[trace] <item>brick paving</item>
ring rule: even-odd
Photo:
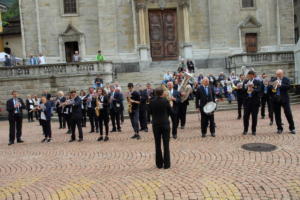
[[[251,199],[255,200],[262,199],[300,199],[300,132],[294,136],[287,132],[287,123],[284,119],[286,133],[277,135],[275,126],[269,127],[267,119],[259,121],[259,126],[256,137],[251,135],[242,136],[242,121],[236,121],[236,111],[216,112],[217,132],[217,138],[208,137],[203,139],[200,135],[198,116],[194,114],[188,116],[188,123],[185,130],[178,129],[179,139],[171,141],[171,169],[167,170],[156,169],[154,163],[154,145],[152,133],[143,133],[140,141],[128,139],[132,134],[128,119],[125,123],[122,133],[114,133],[110,135],[110,141],[106,143],[96,141],[98,134],[88,134],[89,129],[84,129],[84,143],[68,143],[69,135],[65,135],[65,130],[57,130],[57,123],[53,123],[54,142],[47,144],[40,144],[42,138],[41,129],[36,123],[24,123],[23,136],[25,143],[7,146],[8,136],[8,122],[0,122],[0,199],[28,199],[32,200],[51,199],[55,200],[80,199],[101,199],[105,200],[114,199],[120,200],[131,199],[165,199],[169,200],[182,199]],[[279,146],[276,151],[265,153],[251,152],[241,149],[241,145],[254,142],[264,142]],[[300,121],[300,105],[293,106],[294,116],[297,125]]]

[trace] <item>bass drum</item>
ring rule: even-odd
[[[205,105],[203,109],[204,113],[207,113],[205,114],[210,115],[217,110],[217,103],[216,103],[212,101],[210,102],[209,102]]]

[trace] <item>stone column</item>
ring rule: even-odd
[[[179,4],[179,5],[182,10],[183,16],[183,20],[184,38],[184,42],[183,46],[184,56],[185,59],[191,59],[193,58],[192,45],[190,39],[189,19],[189,2],[186,0],[181,0]]]
[[[294,51],[295,67],[295,82],[296,84],[300,84],[300,39],[295,47]]]
[[[146,61],[146,62],[150,61],[149,56],[149,49],[147,45],[146,36],[146,31],[145,18],[146,2],[142,1],[136,1],[136,8],[138,12],[139,30],[139,39],[140,37],[138,48],[139,48],[140,60],[142,61]]]

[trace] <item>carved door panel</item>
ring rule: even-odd
[[[246,39],[246,51],[250,53],[254,53],[257,52],[257,34],[255,33],[247,33],[246,36],[245,41]]]
[[[177,21],[176,10],[168,10],[149,10],[150,41],[152,60],[170,60],[177,59],[178,55],[177,31]]]

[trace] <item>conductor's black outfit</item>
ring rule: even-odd
[[[170,129],[169,116],[171,116],[172,112],[169,102],[164,98],[160,97],[154,97],[149,106],[150,108],[150,112],[152,116],[152,124],[155,141],[156,157],[156,166],[159,168],[170,168],[170,152],[169,147],[170,133]],[[162,155],[161,142],[162,138],[163,142],[164,155]]]
[[[196,108],[200,109],[201,117],[201,129],[202,137],[205,137],[207,133],[208,124],[210,127],[210,131],[212,136],[215,137],[215,128],[214,113],[208,114],[207,115],[204,111],[204,106],[209,102],[215,102],[215,94],[212,86],[206,86],[200,85],[202,86],[199,86],[196,92]]]
[[[6,105],[6,109],[8,113],[9,125],[10,126],[9,133],[9,144],[13,144],[16,138],[18,143],[23,141],[21,139],[22,133],[22,127],[23,113],[23,109],[27,108],[26,107],[22,99],[21,98],[17,98],[15,99],[13,98],[8,100]],[[20,104],[20,106],[16,108],[15,107],[16,104]]]

